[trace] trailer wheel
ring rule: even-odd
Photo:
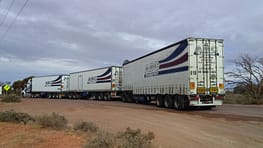
[[[156,105],[159,107],[163,107],[164,105],[164,101],[162,96],[160,95],[158,95],[156,101]]]
[[[184,107],[184,109],[187,110],[189,109],[189,101],[186,95],[184,98],[184,103],[183,101]]]
[[[146,103],[150,103],[151,101],[151,96],[146,96]]]
[[[103,95],[99,94],[97,94],[97,97],[99,101],[103,100]]]
[[[125,97],[124,97],[126,101],[126,102],[133,103],[134,101],[133,94],[130,92],[126,92],[125,95]]]
[[[121,95],[122,102],[128,102],[128,96],[127,92],[123,92]]]
[[[181,110],[182,108],[181,103],[182,105],[181,101],[182,103],[180,96],[176,96],[174,99],[174,108],[177,110]]]
[[[123,95],[122,98],[122,102],[127,102],[127,100]]]
[[[103,99],[106,101],[111,100],[109,98],[109,94],[105,93],[103,96]]]
[[[173,104],[173,99],[170,97],[172,96],[166,95],[164,99],[164,104],[165,108],[173,108],[174,102]]]

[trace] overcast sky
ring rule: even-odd
[[[83,70],[113,65],[121,65],[124,59],[133,59],[188,37],[222,38],[225,42],[225,56],[226,70],[231,70],[232,66],[229,62],[242,53],[248,53],[252,55],[263,56],[263,10],[263,0],[257,0],[186,0],[97,0],[93,1],[79,0],[29,0],[26,6],[8,32],[5,34],[8,27],[13,21],[26,0],[16,0],[8,12],[8,8],[13,0],[0,0],[0,81],[13,81],[33,75],[35,76],[68,73]]]

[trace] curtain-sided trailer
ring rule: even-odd
[[[222,104],[225,92],[224,91],[224,51],[223,53],[224,45],[222,39],[189,38],[186,39],[151,53],[129,62],[125,62],[123,65],[123,85],[122,89],[123,93],[122,101],[147,101],[156,100],[156,105],[161,107],[181,109],[185,109],[191,106],[207,107],[208,108]]]
[[[108,67],[90,70],[71,73],[70,74],[70,85],[69,98],[83,98],[85,97],[92,98],[100,100],[110,100],[114,98],[119,98],[120,96],[121,88],[121,84],[122,68],[117,66],[110,66],[112,67]]]
[[[39,97],[56,98],[60,98],[67,97],[67,93],[69,89],[69,75],[52,75],[50,76],[44,76],[34,77],[31,79],[29,79],[23,92],[23,96],[27,96],[29,95],[32,97]]]

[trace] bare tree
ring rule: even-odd
[[[232,72],[228,72],[226,73],[231,79],[229,82],[244,86],[247,90],[247,93],[251,96],[256,99],[260,99],[261,95],[262,95],[263,83],[263,58],[253,57],[247,54],[239,56],[235,61],[234,59],[234,65],[235,63],[236,67]]]

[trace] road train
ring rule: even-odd
[[[122,66],[112,66],[101,68],[70,73],[70,74],[34,77],[28,81],[26,86],[23,92],[24,96],[30,95],[32,97],[63,98],[84,98],[100,100],[109,100],[118,99],[124,102],[154,102],[159,107],[174,108],[180,110],[186,109],[192,106],[211,108],[217,106],[222,105],[225,93],[224,88],[224,43],[223,39],[193,38],[187,38],[138,58],[131,61],[125,60]]]

